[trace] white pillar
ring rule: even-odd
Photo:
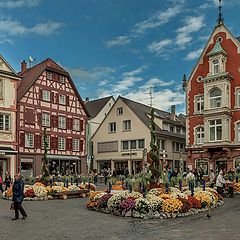
[[[132,161],[130,160],[128,160],[128,169],[130,176],[132,173]]]

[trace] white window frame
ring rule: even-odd
[[[123,131],[131,131],[131,120],[124,120],[123,123]]]
[[[60,137],[58,137],[58,150],[66,150],[66,138]]]
[[[46,90],[42,90],[42,100],[45,101],[50,102],[50,100],[51,96],[50,91]]]
[[[11,116],[10,114],[0,113],[0,119],[1,119],[2,118],[2,122],[1,124],[1,120],[0,121],[0,131],[3,132],[10,132],[11,130]]]
[[[30,148],[34,148],[34,134],[30,133],[25,133],[25,147]]]
[[[42,113],[42,124],[43,126],[50,127],[50,114],[48,113]]]
[[[220,59],[213,59],[212,62],[212,74],[215,75],[219,74],[220,72]]]
[[[116,124],[116,122],[111,122],[110,124],[109,122],[108,129],[109,133],[116,133],[116,127],[117,129]]]
[[[78,119],[73,119],[73,130],[76,131],[80,131],[80,120]]]
[[[59,104],[64,105],[66,105],[66,95],[60,94],[59,97]]]
[[[47,79],[49,80],[53,80],[53,73],[48,71],[47,72]]]
[[[123,107],[119,107],[118,109],[117,107],[117,114],[118,116],[123,115]]]
[[[60,83],[64,84],[65,82],[65,76],[61,75],[60,74],[59,81]]]
[[[50,143],[51,145],[50,140],[50,136],[47,136],[47,146],[48,144],[47,149],[50,149],[51,146]],[[42,138],[42,149],[44,149],[44,135]]]
[[[238,88],[238,90],[237,88],[235,92],[236,98],[235,103],[235,107],[238,107],[239,109],[240,105],[240,88]]]
[[[145,139],[138,139],[137,142],[137,148],[140,149],[144,149],[145,147]],[[143,141],[143,147],[138,146],[140,145],[139,142],[139,141]]]
[[[223,120],[221,119],[216,119],[212,120],[209,120],[209,142],[211,142],[222,141],[223,133]],[[217,132],[219,127],[221,127],[221,139],[218,139]],[[214,139],[211,139],[211,131],[212,127],[214,130]],[[220,123],[217,123],[217,121],[221,121],[221,125]],[[211,122],[214,122],[214,124],[211,124]]]
[[[195,129],[196,139],[196,145],[200,145],[204,143],[204,127],[202,126],[200,126]]]
[[[0,99],[3,99],[4,97],[4,83],[2,79],[0,79]]]
[[[236,129],[235,127],[236,131],[236,141],[239,142],[240,142],[240,122],[237,122],[236,125]]]
[[[66,129],[66,117],[64,116],[59,116],[58,119],[58,128],[62,129]]]
[[[79,151],[80,149],[80,140],[78,139],[73,139],[72,141],[73,147],[73,151]]]
[[[202,95],[200,96],[196,96],[196,111],[194,112],[198,113],[202,113],[204,109],[204,96]],[[198,108],[199,106],[199,110]]]
[[[213,88],[215,89],[211,89],[209,93],[209,98],[210,106],[211,110],[213,108],[218,108],[222,106],[222,93],[221,89],[217,88]],[[212,96],[211,98],[211,93],[216,90],[219,90],[221,93],[221,95],[216,96]],[[218,105],[219,103],[219,107]]]

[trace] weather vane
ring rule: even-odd
[[[219,11],[218,22],[219,26],[222,22],[223,23],[224,20],[222,16],[222,0],[219,0]]]

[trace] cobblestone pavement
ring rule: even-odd
[[[209,220],[205,213],[183,218],[163,220],[143,220],[119,217],[91,211],[87,210],[85,206],[87,199],[54,200],[50,201],[24,202],[24,206],[29,216],[26,221],[19,220],[14,222],[10,219],[13,217],[13,211],[9,211],[10,202],[5,200],[0,199],[0,224],[1,228],[0,235],[0,240],[8,240],[12,239],[19,240],[50,240],[85,239],[83,240],[99,239],[103,240],[108,239],[116,240],[123,239],[134,240],[132,239],[171,240],[196,240],[200,239],[213,240],[238,240],[240,235],[240,196],[236,196],[234,199],[226,199],[225,205],[212,211],[212,216]]]

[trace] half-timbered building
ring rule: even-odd
[[[22,69],[20,75],[22,79],[18,89],[18,120],[17,125],[19,142],[18,147],[19,156],[18,161],[21,172],[27,176],[35,176],[41,174],[41,168],[44,149],[44,129],[46,130],[48,149],[47,157],[49,164],[49,169],[51,173],[59,174],[82,173],[86,171],[86,131],[87,111],[83,102],[73,82],[69,73],[55,62],[49,58],[27,70],[26,62],[22,62]]]
[[[17,107],[16,102],[17,84],[20,79],[17,74],[14,70],[4,58],[0,53],[0,175],[5,180],[5,174],[7,170],[12,176],[16,170],[16,150],[17,146],[16,139],[16,111]]]

